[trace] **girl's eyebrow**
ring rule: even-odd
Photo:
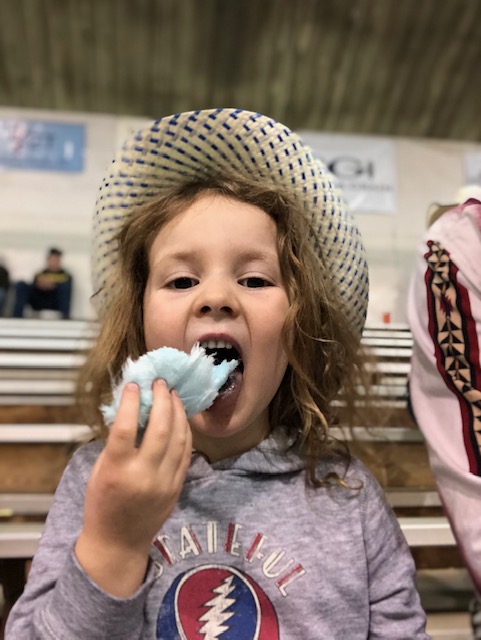
[[[153,268],[161,267],[166,264],[168,265],[178,263],[194,262],[196,259],[196,251],[175,251],[164,255],[159,258],[154,257]]]
[[[255,249],[249,248],[242,251],[235,256],[235,261],[239,263],[259,262],[278,263],[278,256],[275,250]],[[154,267],[160,266],[166,263],[171,263],[184,262],[190,263],[198,261],[202,252],[199,250],[193,249],[187,251],[181,250],[166,254],[154,262]]]
[[[278,256],[276,251],[263,250],[259,249],[248,249],[243,251],[238,254],[237,258],[239,262],[265,262],[278,261]]]

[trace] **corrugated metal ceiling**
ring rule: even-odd
[[[156,117],[183,110],[220,106],[237,106],[265,113],[294,128],[389,135],[418,136],[481,141],[481,84],[479,80],[481,61],[481,1],[475,0],[0,0],[0,105],[58,110],[99,112]]]

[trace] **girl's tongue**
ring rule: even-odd
[[[224,410],[234,405],[237,401],[242,388],[243,378],[243,372],[238,368],[230,374],[226,382],[220,390],[219,394],[212,405],[206,411]]]

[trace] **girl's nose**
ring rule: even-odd
[[[197,309],[199,314],[204,315],[208,314],[225,316],[226,315],[236,315],[238,311],[238,306],[235,294],[230,283],[218,283],[207,285],[199,290],[199,297],[197,301]]]
[[[231,315],[233,314],[233,310],[231,306],[227,305],[219,306],[212,304],[208,305],[203,305],[199,312],[204,315],[206,314],[219,312],[220,314]]]

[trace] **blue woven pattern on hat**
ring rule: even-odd
[[[116,155],[104,178],[96,205],[93,229],[92,269],[94,292],[101,291],[96,297],[98,311],[106,307],[117,251],[115,237],[126,220],[133,215],[137,207],[158,196],[162,190],[190,179],[195,179],[225,171],[256,179],[262,178],[287,190],[305,211],[316,232],[313,242],[328,265],[345,313],[354,328],[361,334],[366,315],[368,295],[368,273],[363,244],[358,230],[345,206],[332,175],[321,161],[314,158],[310,150],[296,134],[280,123],[263,115],[238,109],[219,108],[178,114],[158,120],[131,136]]]

